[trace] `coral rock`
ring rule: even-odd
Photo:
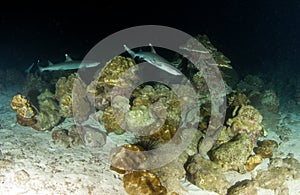
[[[123,174],[129,171],[136,170],[138,170],[140,164],[146,161],[146,157],[144,153],[142,152],[142,148],[138,146],[130,144],[126,144],[119,148],[112,154],[111,159],[111,164],[110,169],[111,169],[119,173]]]
[[[17,123],[23,126],[32,126],[36,124],[37,122],[38,121],[34,118],[25,118],[18,114],[16,115]]]
[[[195,155],[186,163],[188,167],[186,167],[188,179],[189,181],[202,189],[206,190],[213,191],[219,194],[224,195],[226,194],[227,190],[230,186],[229,182],[227,181],[225,175],[221,173],[223,172],[220,166],[215,163],[203,158],[199,155]]]
[[[59,107],[57,102],[53,93],[46,89],[46,90],[37,97],[39,106],[39,112],[35,117],[37,121],[37,123],[33,126],[31,127],[37,130],[47,130],[51,129],[57,125],[60,122],[61,116],[59,116]]]
[[[72,95],[70,94],[65,94],[59,101],[59,105],[60,109],[59,112],[60,116],[67,118],[73,117],[72,116]]]
[[[245,94],[241,93],[236,93],[231,96],[230,97],[228,100],[228,105],[231,107],[242,106],[247,105],[251,102],[250,101]]]
[[[236,107],[236,109],[233,113],[234,118],[232,118],[228,119],[226,123],[230,128],[233,134],[237,134],[237,133],[250,135],[248,136],[252,137],[252,139],[253,143],[257,143],[256,142],[259,137],[260,136],[265,135],[264,126],[262,125],[262,121],[263,117],[262,116],[257,109],[256,109],[252,106],[248,105],[246,106]]]
[[[104,124],[105,128],[108,133],[110,133],[115,132],[113,133],[120,135],[118,134],[123,134],[125,132],[120,126],[120,121],[115,119],[114,112],[113,108],[110,106],[105,109],[102,118],[102,120]]]
[[[149,172],[150,171],[134,171],[132,172],[127,174],[123,176],[124,187],[126,191],[129,195],[135,195],[139,194],[148,195],[166,195],[167,191],[165,187],[161,185],[159,178],[154,174]]]
[[[72,117],[72,92],[74,85],[74,83],[77,78],[77,74],[71,74],[68,78],[64,77],[59,78],[59,79],[56,83],[55,97],[56,99],[59,103],[59,108],[60,108],[59,112],[60,116],[67,118]]]
[[[55,144],[59,144],[62,145],[67,148],[79,145],[82,145],[83,143],[79,135],[76,131],[76,128],[72,126],[70,130],[62,129],[56,130],[52,132],[52,140],[53,140]]]
[[[184,166],[188,158],[188,154],[184,151],[178,158],[167,164],[159,168],[150,171],[155,174],[159,177],[162,184],[167,188],[168,192],[170,192],[178,194],[187,194],[187,192],[183,187],[180,182],[180,178],[181,179],[185,178],[186,172]]]
[[[37,123],[36,119],[33,117],[37,114],[37,110],[32,105],[28,99],[20,94],[14,96],[11,102],[11,108],[17,112],[17,114],[16,116],[18,124],[22,125],[23,126],[31,126]]]
[[[236,183],[228,189],[227,195],[258,195],[257,184],[251,180],[244,180]]]
[[[59,101],[64,95],[68,94],[72,94],[72,90],[74,85],[74,82],[77,77],[77,75],[75,74],[71,74],[68,78],[64,77],[59,78],[59,79],[56,83],[55,88],[56,86],[55,94],[55,98]]]
[[[278,113],[279,107],[279,100],[275,92],[276,91],[270,90],[266,90],[262,93],[262,97],[260,99],[262,106],[264,107],[269,111],[274,113]]]
[[[32,118],[36,113],[36,111],[32,106],[29,100],[25,97],[20,94],[14,96],[11,102],[11,107],[14,111],[15,109],[19,115],[24,118]]]
[[[225,170],[235,170],[240,172],[241,173],[245,173],[246,169],[245,165],[249,156],[251,155],[252,149],[252,142],[251,138],[247,135],[243,134],[239,134],[232,140],[228,142],[223,144],[217,148],[209,152],[209,156],[211,160],[219,164]]]
[[[276,141],[272,140],[264,140],[260,142],[258,142],[258,147],[256,147],[253,149],[256,154],[260,154],[263,158],[271,158],[273,157],[273,153],[278,147],[278,143]]]
[[[87,96],[94,102],[94,106],[98,109],[103,110],[108,107],[111,100],[114,96],[119,95],[129,96],[131,92],[136,86],[136,84],[139,80],[137,73],[138,67],[135,63],[133,59],[120,56],[116,56],[116,57],[109,61],[98,75],[95,76],[98,78],[91,82],[87,87]]]
[[[251,171],[255,169],[256,166],[262,163],[263,159],[263,157],[259,154],[255,155],[251,155],[247,160],[246,165],[245,163],[246,169],[247,171]]]
[[[129,81],[124,82],[120,81],[120,77],[125,75],[126,74],[130,74],[134,73],[132,76],[135,78],[134,74],[138,67],[136,66],[135,62],[131,58],[127,58],[120,56],[116,56],[116,57],[111,60],[112,61],[107,62],[104,68],[100,74],[101,74],[97,81],[98,87],[103,86],[111,88],[120,84],[125,85],[121,87],[125,87],[127,84],[131,84],[127,82]],[[130,70],[128,69],[133,68]]]

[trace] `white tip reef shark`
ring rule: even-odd
[[[173,64],[157,54],[154,48],[150,42],[149,46],[151,47],[151,52],[138,52],[136,53],[130,49],[125,45],[123,45],[125,49],[132,57],[132,58],[136,58],[137,57],[147,62],[160,69],[173,75],[182,75],[182,73],[178,70],[175,68]]]
[[[53,64],[52,62],[48,61],[49,66],[45,67],[38,66],[40,72],[46,71],[50,71],[67,70],[72,70],[82,68],[89,68],[98,66],[100,63],[101,62],[91,61],[82,61],[74,60],[67,54],[65,54],[65,56],[66,60],[64,62]]]

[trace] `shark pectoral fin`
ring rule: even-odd
[[[74,60],[67,54],[65,54],[65,62],[72,61]]]
[[[156,52],[152,44],[150,43],[149,42],[150,49],[151,47],[151,52],[156,54]]]

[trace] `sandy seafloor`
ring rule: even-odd
[[[122,195],[126,195],[121,176],[110,170],[108,163],[102,162],[101,158],[101,154],[93,155],[88,149],[82,146],[67,148],[51,143],[51,132],[47,131],[37,131],[29,127],[20,126],[16,122],[15,113],[9,106],[12,97],[22,88],[15,86],[1,90],[0,97],[0,180],[0,194],[75,194]],[[291,109],[281,108],[280,116],[284,123],[290,127],[293,132],[288,136],[289,140],[280,144],[279,151],[285,154],[293,153],[296,159],[300,160],[300,105]],[[246,179],[250,179],[255,175],[257,170],[266,168],[269,160],[265,159],[255,170],[246,174],[240,174],[236,172],[228,172],[226,175],[228,180],[233,184],[237,181]],[[300,194],[300,180],[287,180],[290,195]],[[204,191],[183,180],[183,185],[189,190],[189,194],[203,194],[207,195],[216,193]],[[272,139],[276,140],[280,143],[279,136],[270,130],[266,139]],[[272,190],[260,189],[258,194],[263,195],[275,194]],[[71,121],[68,120],[56,128],[71,125]]]

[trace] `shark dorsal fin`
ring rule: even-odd
[[[65,62],[72,61],[73,61],[71,57],[67,54],[65,54]]]
[[[48,65],[51,66],[54,64],[49,60],[48,61]]]
[[[150,49],[151,47],[151,52],[156,54],[156,52],[152,44],[150,43],[149,42]]]

